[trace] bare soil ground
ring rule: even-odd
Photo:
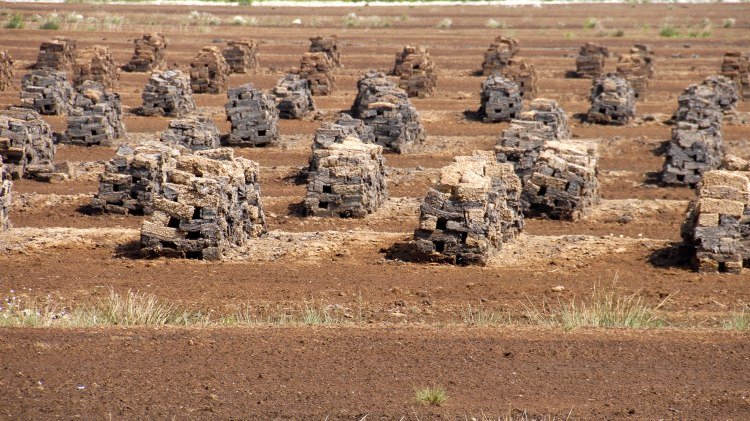
[[[39,43],[55,34],[75,37],[80,48],[95,44],[109,45],[120,64],[131,58],[133,38],[157,29],[169,36],[168,61],[184,70],[201,45],[247,36],[260,41],[260,72],[232,76],[231,85],[249,82],[266,89],[298,62],[312,35],[335,33],[340,36],[343,64],[333,96],[315,98],[323,120],[281,122],[279,145],[236,152],[260,163],[263,196],[271,233],[221,262],[138,258],[137,245],[142,216],[91,215],[84,211],[97,189],[97,174],[116,148],[59,146],[57,160],[75,162],[81,175],[71,183],[47,184],[25,180],[14,183],[13,230],[0,235],[0,296],[51,297],[69,307],[93,302],[108,289],[143,291],[180,306],[224,314],[247,305],[266,315],[312,305],[334,306],[360,315],[357,326],[148,329],[3,329],[0,365],[0,416],[10,419],[87,418],[271,418],[420,419],[501,416],[526,408],[532,415],[598,419],[607,418],[744,419],[750,411],[748,334],[719,331],[721,321],[750,301],[750,275],[698,275],[678,257],[679,229],[692,189],[661,187],[653,181],[663,162],[662,149],[671,129],[659,120],[672,113],[681,90],[718,71],[724,50],[750,50],[750,7],[745,4],[677,5],[591,5],[499,8],[495,7],[279,8],[201,7],[225,21],[238,14],[257,17],[261,27],[185,26],[182,22],[194,7],[4,4],[5,8],[26,14],[76,11],[87,16],[125,16],[125,26],[109,32],[0,30],[4,46],[16,61],[17,80],[35,59]],[[574,137],[599,139],[602,156],[600,174],[603,201],[588,219],[576,223],[527,219],[525,234],[485,267],[460,267],[395,261],[416,226],[419,202],[453,156],[491,148],[506,124],[485,124],[465,118],[464,111],[478,108],[481,77],[475,75],[487,45],[501,32],[520,39],[520,56],[533,62],[539,71],[539,95],[557,100],[572,118]],[[438,93],[432,98],[412,100],[424,119],[428,141],[412,155],[387,154],[391,200],[379,211],[361,220],[301,217],[298,210],[306,188],[296,180],[307,164],[313,131],[353,103],[357,77],[370,67],[388,71],[404,43],[428,45],[439,69]],[[620,127],[588,126],[573,117],[587,110],[590,80],[565,78],[565,72],[573,69],[578,46],[589,40],[605,43],[614,53],[623,53],[634,43],[650,43],[656,52],[656,76],[636,112],[657,115],[657,120]],[[590,296],[595,286],[611,285],[616,278],[616,286],[654,306],[669,298],[658,311],[673,327],[665,330],[588,330],[571,333],[511,325],[496,329],[461,326],[468,308],[480,308],[522,320],[526,307]],[[159,136],[169,119],[140,117],[126,113],[127,143]],[[441,383],[452,398],[436,410],[413,403],[414,387]],[[723,130],[730,152],[750,159],[750,125],[728,124]],[[123,73],[119,91],[127,110],[137,107],[148,74]],[[709,38],[659,38],[658,27],[669,22],[688,34],[706,18],[714,24]],[[226,132],[222,95],[196,95],[197,104]],[[345,27],[340,20],[349,13],[390,20],[390,27]],[[2,92],[0,106],[18,104],[18,92]],[[582,28],[588,17],[598,18],[605,30]],[[65,117],[47,118],[58,132],[65,129]],[[507,29],[487,29],[489,18],[506,23]],[[454,24],[448,31],[435,28],[446,17]],[[624,29],[624,37],[598,36],[618,29]],[[728,17],[736,20],[732,28],[721,27]],[[739,104],[740,114],[750,112],[748,103]],[[304,25],[290,27],[298,16]]]

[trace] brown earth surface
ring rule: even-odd
[[[77,38],[79,47],[107,44],[120,64],[131,58],[134,37],[157,29],[168,36],[167,61],[183,70],[202,45],[245,36],[260,41],[260,71],[231,77],[232,86],[249,81],[266,90],[298,62],[312,35],[337,33],[344,63],[333,96],[316,98],[320,120],[280,122],[280,144],[236,152],[261,164],[261,185],[271,233],[221,262],[138,258],[139,216],[89,214],[86,207],[97,188],[97,174],[117,148],[59,146],[56,160],[75,163],[77,179],[53,185],[26,180],[14,182],[13,230],[0,234],[0,298],[48,299],[71,308],[95,302],[109,289],[141,291],[183,307],[224,315],[248,306],[257,316],[269,316],[314,305],[358,314],[355,326],[148,329],[4,329],[0,362],[0,416],[10,419],[87,418],[277,418],[419,419],[505,416],[510,409],[529,410],[531,415],[584,418],[746,419],[749,413],[748,334],[719,332],[722,322],[750,302],[750,275],[706,275],[693,272],[679,253],[679,229],[692,189],[660,187],[654,180],[663,163],[662,149],[672,127],[660,122],[673,112],[681,89],[717,72],[725,50],[750,51],[750,7],[746,4],[643,4],[524,7],[351,7],[343,8],[199,7],[225,21],[236,15],[255,16],[260,26],[188,26],[184,21],[194,6],[3,4],[2,8],[25,15],[78,12],[87,17],[124,16],[124,26],[108,31],[87,31],[64,23],[62,31],[0,29],[3,45],[14,58],[17,83],[36,57],[39,43],[55,34]],[[520,39],[520,56],[534,63],[539,73],[539,96],[556,99],[571,117],[574,137],[599,139],[602,202],[589,218],[575,223],[528,219],[524,235],[484,267],[460,267],[399,261],[417,223],[419,201],[454,156],[492,148],[505,124],[486,124],[466,118],[464,111],[478,108],[481,77],[475,75],[487,45],[501,32]],[[357,77],[371,66],[386,71],[405,43],[428,45],[439,70],[438,91],[431,99],[412,99],[425,124],[428,140],[411,155],[386,154],[391,200],[379,211],[363,219],[304,218],[299,212],[306,185],[300,184],[315,129],[352,105]],[[656,52],[656,73],[637,114],[655,114],[658,121],[638,121],[624,127],[586,125],[575,116],[587,111],[590,80],[566,78],[581,43],[592,40],[623,54],[633,43],[650,43]],[[514,326],[491,329],[464,326],[472,309],[503,313],[522,326],[528,308],[589,297],[596,288],[614,285],[625,294],[636,294],[672,326],[668,331],[590,330],[571,333]],[[156,137],[169,119],[133,116],[148,74],[123,72],[119,92],[126,108],[127,143]],[[452,398],[437,410],[414,405],[413,389],[428,383],[443,384]],[[750,159],[749,125],[725,124],[724,137],[730,152]],[[197,104],[227,132],[222,95],[195,95]],[[669,22],[685,34],[699,29],[705,17],[714,24],[710,38],[660,38],[658,28]],[[340,20],[349,13],[391,25],[346,27]],[[19,103],[17,92],[0,92],[0,107]],[[584,20],[597,17],[605,29],[583,29]],[[48,117],[55,130],[65,130],[65,117]],[[487,29],[489,18],[506,23],[507,29]],[[449,30],[435,28],[446,17],[454,22]],[[750,111],[747,101],[738,105],[741,117]],[[623,28],[623,37],[600,36]],[[728,17],[736,20],[732,28],[721,27]],[[610,58],[606,69],[614,70],[616,58]],[[304,25],[290,27],[298,16]]]

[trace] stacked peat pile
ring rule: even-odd
[[[332,63],[332,67],[337,68],[342,67],[340,59],[340,52],[338,48],[338,39],[336,35],[332,35],[327,37],[323,36],[317,36],[309,39],[311,43],[309,49],[309,53],[317,53],[321,52],[326,54]]]
[[[190,82],[193,93],[205,93],[214,94],[221,93],[227,90],[229,78],[230,70],[224,57],[218,47],[214,46],[204,46],[190,64]]]
[[[76,54],[77,42],[73,39],[62,37],[56,37],[49,41],[42,42],[34,68],[37,69],[51,69],[63,71],[70,71],[76,59]]]
[[[4,162],[5,170],[12,178],[31,177],[35,176],[37,172],[48,171],[54,160],[56,149],[53,143],[51,126],[36,112],[32,110],[17,108],[0,111],[0,155]]]
[[[645,73],[647,78],[653,78],[654,74],[654,54],[652,49],[650,45],[642,44],[635,44],[630,50],[630,54],[636,54],[642,57],[645,69]]]
[[[257,146],[266,145],[276,140],[278,136],[278,125],[279,111],[276,106],[274,99],[259,89],[255,89],[252,84],[248,83],[228,90],[228,102],[225,106],[227,119],[231,124],[231,131],[226,142],[232,145],[244,145]]]
[[[698,272],[715,272],[740,273],[745,262],[750,261],[750,223],[748,222],[750,214],[750,180],[747,172],[741,172],[718,170],[709,170],[704,173],[697,189],[697,198],[689,203],[686,219],[682,227],[682,238],[694,251],[694,263]]]
[[[731,79],[720,75],[715,75],[707,78],[702,82],[703,85],[707,85],[715,92],[717,105],[718,105],[724,114],[730,114],[736,110],[736,105],[739,98],[737,86]]]
[[[140,215],[153,213],[153,199],[161,194],[166,178],[167,172],[175,167],[176,157],[181,154],[180,150],[164,143],[152,141],[141,144],[134,148],[124,145],[119,148],[115,156],[105,166],[105,171],[100,175],[98,192],[92,200],[91,207],[99,211],[123,214],[136,214]]]
[[[633,88],[635,99],[641,99],[648,85],[648,69],[644,57],[639,54],[623,54],[619,56],[618,62],[616,68],[616,73],[628,81]]]
[[[335,78],[333,74],[334,63],[326,53],[320,52],[313,53],[309,52],[303,55],[299,71],[299,76],[307,80],[310,91],[312,95],[330,95],[334,88],[335,82]]]
[[[71,110],[75,95],[75,91],[68,81],[67,76],[65,71],[59,71],[47,68],[35,69],[30,73],[23,76],[22,81],[21,103],[23,107],[30,108],[44,115],[59,115],[66,114]]]
[[[87,81],[76,88],[77,92],[72,110],[69,114],[67,121],[67,129],[64,136],[60,137],[61,142],[86,146],[97,145],[108,145],[114,140],[122,137],[125,133],[125,128],[121,120],[122,114],[121,100],[119,94],[108,92],[100,82]]]
[[[571,132],[568,118],[565,112],[556,101],[544,98],[537,98],[530,102],[528,111],[522,112],[519,116],[519,120],[529,120],[538,121],[551,128],[554,135],[554,139],[559,140],[571,138]]]
[[[78,86],[87,81],[93,81],[101,83],[107,89],[117,88],[119,81],[119,69],[108,47],[99,45],[95,45],[80,51],[73,66],[73,75],[74,85]]]
[[[456,157],[453,163],[442,169],[437,185],[429,190],[420,208],[419,228],[415,230],[414,237],[417,248],[422,252],[459,264],[484,264],[504,243],[512,240],[522,231],[524,223],[519,201],[521,184],[511,165],[496,162],[491,153],[475,153],[475,155]]]
[[[258,44],[253,40],[245,39],[241,39],[228,42],[222,53],[231,73],[242,74],[258,69]]]
[[[3,163],[2,155],[0,155],[0,232],[9,229],[11,226],[9,218],[9,213],[12,202],[11,192],[12,194],[12,183],[10,173],[6,169]]]
[[[320,148],[327,148],[333,143],[340,143],[347,138],[353,136],[365,143],[375,143],[375,136],[373,128],[365,124],[362,120],[352,117],[348,114],[342,113],[337,121],[332,123],[325,123],[319,128],[316,131],[313,142],[313,149]],[[315,169],[311,161],[310,170],[314,171]]]
[[[484,60],[482,64],[482,75],[487,76],[495,74],[502,74],[504,69],[509,66],[512,58],[518,51],[518,41],[515,39],[502,36],[497,36],[494,41],[484,53]]]
[[[13,89],[14,81],[13,61],[10,55],[7,51],[0,51],[0,92],[8,91]]]
[[[703,173],[712,169],[718,168],[724,155],[724,148],[722,134],[722,124],[723,114],[721,105],[722,101],[726,101],[726,96],[715,90],[715,85],[708,83],[689,86],[678,99],[678,108],[673,118],[676,124],[672,131],[671,139],[666,154],[666,158],[662,173],[662,181],[668,184],[683,185],[695,187],[700,180]]]
[[[523,60],[519,59],[512,59],[507,66],[503,68],[500,74],[516,83],[518,86],[520,96],[525,99],[532,99],[536,97],[537,93],[537,85],[536,87],[537,74],[534,65]]]
[[[424,130],[416,109],[411,104],[406,93],[389,81],[383,73],[370,70],[358,82],[358,93],[351,110],[352,116],[361,120],[374,131],[374,142],[399,153],[406,152],[425,140]]]
[[[145,34],[139,39],[134,39],[134,53],[127,65],[123,66],[123,70],[127,72],[149,72],[162,69],[166,66],[165,55],[166,48],[168,44],[168,40],[160,33],[152,33],[150,34]]]
[[[594,79],[590,96],[591,106],[587,114],[587,121],[602,124],[608,124],[623,125],[628,123],[635,115],[635,97],[633,89],[627,80],[613,73],[609,73],[604,76]]]
[[[478,113],[482,117],[484,122],[495,122],[508,121],[516,118],[523,108],[523,101],[517,84],[511,80],[499,75],[491,75],[482,83],[481,100],[481,104]]]
[[[599,156],[596,141],[570,140],[560,141],[554,140],[546,142],[542,148],[529,176],[524,180],[521,200],[525,215],[575,221],[589,213],[592,206],[599,202],[598,180],[597,180]]]
[[[156,115],[174,117],[180,117],[185,115],[194,110],[196,107],[192,94],[193,94],[188,77],[178,70],[168,70],[166,71],[153,73],[150,78],[142,93],[143,105],[138,111],[139,114],[147,116]]]
[[[315,111],[315,105],[309,87],[308,81],[295,74],[287,74],[284,78],[280,79],[275,87],[272,91],[279,111],[279,117],[287,119],[300,119]]]
[[[383,148],[379,145],[363,143],[360,139],[354,136],[349,136],[340,141],[323,144],[314,143],[310,165],[313,170],[309,173],[309,180],[306,197],[304,202],[307,215],[331,217],[363,217],[379,208],[388,197],[385,169],[385,161],[382,155]]]
[[[503,131],[495,147],[496,160],[501,163],[508,163],[512,164],[521,181],[525,182],[532,173],[535,164],[542,149],[548,141],[557,140],[554,130],[549,126],[540,121],[526,120],[513,120],[509,128]]]
[[[738,51],[734,51],[725,53],[721,68],[721,74],[735,82],[740,99],[744,101],[750,101],[750,53],[742,53]]]
[[[141,230],[141,251],[147,254],[174,255],[182,257],[210,260],[220,259],[230,248],[244,245],[249,239],[258,237],[266,232],[266,223],[261,201],[259,179],[259,164],[243,158],[235,158],[231,147],[201,151],[177,157],[175,168],[167,171],[167,181],[163,186],[163,193],[153,201],[154,212],[150,221],[144,221]]]
[[[437,72],[433,61],[427,49],[423,47],[406,46],[401,53],[397,54],[393,71],[393,75],[400,76],[399,86],[406,91],[409,97],[415,97],[424,98],[428,97],[435,91],[437,82]]]
[[[218,128],[211,118],[200,115],[190,115],[186,117],[171,120],[167,129],[161,133],[160,140],[171,145],[179,145],[192,150],[214,149],[220,147],[221,136]]]
[[[608,48],[592,43],[588,42],[580,48],[578,56],[576,60],[576,76],[583,78],[598,78],[603,72],[605,64],[605,58],[609,56]]]

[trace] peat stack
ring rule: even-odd
[[[3,160],[6,174],[15,179],[25,177],[30,178],[35,177],[37,171],[44,169],[48,170],[53,165],[56,149],[53,143],[51,126],[36,111],[20,108],[12,108],[8,110],[0,111],[0,156]]]
[[[49,69],[63,71],[70,71],[76,59],[77,41],[66,37],[53,37],[55,38],[41,43],[34,69]]]
[[[338,39],[336,35],[329,36],[317,36],[309,39],[311,43],[309,49],[309,53],[325,53],[330,60],[333,68],[338,68],[342,67],[340,59],[340,52],[338,46]]]
[[[575,221],[587,215],[593,206],[599,202],[599,193],[597,177],[599,156],[596,141],[572,140],[560,141],[554,140],[546,142],[542,148],[529,177],[524,181],[521,200],[525,215],[554,219]]]
[[[7,230],[11,227],[9,216],[9,214],[12,202],[12,183],[10,173],[6,169],[3,163],[2,155],[0,155],[0,232]]]
[[[520,113],[518,119],[523,120],[538,121],[551,128],[554,135],[554,139],[559,140],[568,139],[572,137],[568,118],[565,112],[556,101],[544,98],[537,98],[529,103],[529,110]]]
[[[433,61],[428,51],[425,47],[406,46],[401,53],[397,54],[393,71],[393,75],[400,76],[399,87],[405,90],[409,97],[427,98],[435,91],[437,82],[437,72]]]
[[[6,51],[0,51],[0,92],[10,91],[14,89],[14,78],[13,61],[11,55]]]
[[[743,101],[750,101],[750,53],[742,53],[738,51],[733,51],[725,53],[721,68],[721,75],[730,79],[735,83],[739,98]]]
[[[74,105],[67,119],[67,130],[60,140],[63,143],[68,143],[86,146],[97,145],[107,145],[116,139],[123,137],[125,133],[125,128],[122,122],[122,108],[119,94],[108,92],[100,82],[87,81],[77,87]]]
[[[260,146],[270,144],[278,138],[278,125],[279,111],[273,98],[259,89],[254,88],[252,84],[248,83],[228,90],[228,101],[225,107],[227,119],[231,124],[231,131],[227,141],[230,145],[239,145]]]
[[[503,74],[503,70],[510,65],[511,60],[518,51],[518,42],[516,39],[502,36],[497,36],[493,42],[484,53],[484,60],[482,64],[482,75],[487,76],[498,74]]]
[[[165,53],[168,42],[167,38],[159,33],[144,34],[141,38],[134,40],[134,53],[128,63],[122,69],[127,72],[150,72],[163,69],[166,67]]]
[[[503,68],[500,72],[504,77],[510,79],[518,85],[520,96],[524,99],[529,100],[535,98],[537,94],[537,74],[534,65],[521,59],[512,59],[507,66]]]
[[[307,215],[331,217],[363,217],[379,208],[388,197],[385,169],[385,161],[382,154],[383,149],[381,145],[363,143],[360,139],[354,136],[349,136],[338,142],[332,142],[325,144],[314,143],[311,158],[311,166],[314,170],[310,173],[306,197],[304,202]]]
[[[160,138],[161,141],[171,145],[178,145],[193,150],[214,149],[220,147],[221,135],[217,126],[210,117],[199,115],[190,115],[186,117],[171,120],[167,129],[161,133]]]
[[[518,85],[511,80],[499,75],[490,75],[482,84],[481,99],[481,105],[478,112],[482,117],[484,122],[496,122],[509,121],[516,118],[523,108],[523,102]]]
[[[576,75],[581,78],[597,78],[602,75],[605,64],[605,60],[609,55],[608,48],[592,43],[588,42],[580,47],[579,53],[576,59]]]
[[[330,95],[333,91],[335,83],[335,78],[333,74],[334,63],[329,56],[323,52],[312,53],[308,52],[303,55],[299,71],[299,76],[307,80],[310,91],[312,95]]]
[[[267,229],[261,199],[259,180],[259,165],[252,161],[234,156],[232,148],[222,148],[194,152],[195,154],[177,156],[175,168],[168,171],[162,194],[153,200],[154,212],[150,220],[144,221],[141,230],[141,251],[145,254],[167,255],[208,260],[220,260],[228,250],[245,244],[249,239],[261,236]]]
[[[111,89],[116,88],[119,84],[119,69],[108,47],[99,45],[95,45],[88,48],[84,49],[79,53],[73,66],[73,75],[74,85],[78,86],[88,81],[93,81],[101,83],[107,89]]]
[[[300,119],[305,117],[315,111],[315,104],[307,80],[295,74],[289,74],[278,81],[276,86],[272,92],[274,96],[279,113],[279,118],[292,119]]]
[[[383,73],[370,70],[358,82],[358,93],[351,110],[352,116],[361,120],[368,126],[372,128],[374,133],[375,143],[400,153],[409,151],[425,140],[424,130],[417,111],[410,102],[407,94],[388,80]]]
[[[227,91],[230,71],[225,59],[218,47],[214,46],[204,46],[190,64],[190,78],[191,88],[194,93],[200,93],[217,94]]]
[[[419,228],[415,229],[414,238],[417,249],[426,254],[457,264],[483,264],[502,247],[503,243],[511,241],[522,231],[524,223],[519,201],[521,185],[511,165],[496,162],[490,152],[456,157],[453,163],[442,169],[437,185],[429,190],[420,208]]]
[[[168,70],[163,72],[156,72],[152,74],[142,93],[143,105],[138,111],[139,114],[147,116],[154,116],[181,117],[195,110],[196,106],[193,98],[193,94],[190,83],[190,79],[179,70]]]
[[[626,125],[635,115],[635,97],[633,89],[627,80],[613,73],[608,73],[607,75],[594,79],[590,96],[591,106],[587,114],[587,121],[603,124]]]
[[[61,115],[69,113],[72,108],[75,95],[75,91],[67,79],[67,75],[65,71],[60,71],[48,68],[33,69],[31,72],[23,76],[22,81],[21,103],[23,107],[32,109],[43,115]]]
[[[231,73],[244,74],[258,69],[258,45],[254,40],[244,39],[228,41],[227,46],[221,51]]]

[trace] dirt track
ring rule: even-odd
[[[413,155],[387,155],[391,199],[382,210],[362,220],[303,218],[297,211],[306,187],[294,181],[308,159],[312,134],[323,121],[282,121],[280,145],[236,152],[261,163],[261,186],[272,235],[221,263],[138,258],[135,246],[142,217],[85,214],[102,163],[114,154],[114,148],[59,146],[57,157],[85,168],[77,180],[53,185],[23,180],[14,184],[13,231],[0,235],[0,296],[50,297],[72,307],[97,300],[107,288],[140,290],[181,306],[223,313],[247,304],[267,314],[312,303],[359,311],[363,324],[376,323],[376,328],[315,328],[4,330],[0,366],[0,410],[6,418],[100,418],[112,414],[112,418],[267,418],[278,417],[385,418],[413,417],[413,388],[434,380],[444,385],[453,399],[433,414],[415,406],[419,418],[505,415],[510,407],[534,413],[590,419],[633,417],[645,418],[742,419],[748,412],[748,335],[694,330],[661,332],[589,331],[570,334],[510,327],[499,330],[457,328],[469,306],[522,317],[525,306],[589,296],[595,285],[612,284],[655,305],[670,296],[659,313],[675,326],[717,327],[730,313],[750,302],[750,275],[698,275],[674,256],[686,205],[695,193],[690,189],[660,187],[652,181],[664,161],[659,152],[671,129],[658,121],[619,127],[587,126],[574,117],[587,110],[590,80],[565,78],[579,46],[588,39],[604,43],[615,53],[625,52],[633,43],[648,42],[656,50],[656,75],[637,114],[671,115],[681,89],[716,72],[725,49],[750,50],[750,6],[743,4],[681,5],[598,5],[501,8],[497,7],[279,8],[202,8],[225,20],[237,14],[256,16],[263,27],[183,27],[179,22],[194,8],[167,6],[92,6],[55,4],[57,12],[78,11],[86,16],[123,15],[127,24],[113,32],[57,31],[78,39],[79,49],[94,44],[108,44],[121,64],[130,59],[133,37],[157,29],[169,36],[168,61],[184,69],[202,44],[244,36],[260,40],[260,73],[232,77],[232,86],[250,81],[266,89],[298,62],[310,36],[335,32],[340,37],[343,64],[333,96],[315,98],[326,122],[353,103],[357,77],[369,67],[390,70],[395,55],[407,42],[428,45],[439,69],[438,93],[432,98],[412,100],[424,120],[429,140]],[[492,147],[506,124],[485,124],[464,118],[464,111],[478,108],[481,77],[473,75],[494,35],[505,32],[521,40],[520,56],[533,62],[540,75],[539,95],[557,100],[572,119],[574,137],[600,139],[602,203],[589,219],[575,223],[528,219],[524,236],[484,268],[394,262],[416,226],[418,203],[452,157]],[[15,58],[17,79],[35,59],[39,43],[54,34],[46,30],[1,31],[3,46]],[[166,127],[168,119],[125,115],[129,143],[151,138]],[[697,28],[704,16],[714,22],[711,38],[659,38],[657,29],[667,20],[686,32]],[[750,159],[750,125],[724,126],[724,137],[730,152]],[[138,106],[147,75],[123,73],[119,92],[127,109]],[[343,27],[339,20],[350,12],[390,19],[390,28]],[[223,95],[195,95],[199,107],[210,113],[225,133]],[[624,29],[625,37],[596,37],[597,30],[581,29],[587,17],[597,17],[608,31]],[[47,5],[4,4],[26,14],[51,12]],[[0,93],[0,106],[18,104],[18,92]],[[507,23],[507,30],[485,28],[489,17]],[[65,130],[65,118],[48,118],[55,130]],[[434,28],[446,16],[454,21],[449,31]],[[304,27],[289,29],[291,20],[302,16]],[[720,27],[728,16],[737,19],[733,28]],[[421,323],[449,326],[442,329],[412,327]],[[739,103],[740,114],[750,112],[749,103]],[[76,376],[89,387],[78,391]]]

